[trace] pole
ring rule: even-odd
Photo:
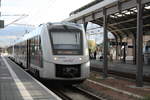
[[[83,25],[85,33],[87,30],[87,28],[88,22],[84,22]]]
[[[136,36],[133,36],[132,40],[133,48],[133,64],[136,65]]]
[[[104,39],[104,51],[103,49],[104,55],[103,66],[104,68],[103,67],[104,76],[102,77],[107,78],[108,74],[107,76],[108,70],[108,57],[107,59],[108,51],[108,39],[107,26],[107,19],[106,10],[104,7],[103,12],[103,25],[104,31],[103,29],[104,33],[104,37],[103,35]]]
[[[137,66],[136,81],[137,81],[136,84],[137,87],[142,87],[143,85],[143,50],[142,52],[143,46],[143,21],[142,16],[143,10],[141,2],[141,0],[137,0],[137,41],[136,39],[137,46],[136,51],[137,49],[137,59],[136,60]]]

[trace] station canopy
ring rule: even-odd
[[[103,26],[103,9],[106,9],[107,19],[107,26],[109,31],[119,38],[136,36],[137,28],[137,0],[96,0],[92,2],[70,13],[70,17],[65,20],[67,21],[71,21],[83,24],[84,23],[88,22],[92,22],[101,26]],[[142,13],[143,21],[143,29],[144,35],[149,34],[150,34],[150,0],[141,0],[143,7],[143,15]]]

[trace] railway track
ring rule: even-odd
[[[72,100],[72,98],[71,98],[61,91],[56,89],[51,89],[51,91],[52,91],[57,95],[63,99],[61,100]]]
[[[51,88],[48,87],[49,89],[59,96],[64,100],[106,100],[93,94],[88,92],[87,91],[82,89],[75,86],[66,86],[68,87],[64,86],[60,86],[62,87],[53,88],[49,87]]]
[[[81,88],[80,88],[76,85],[64,85],[57,83],[59,84],[55,83],[53,83],[46,81],[48,82],[43,81],[42,82],[45,86],[56,94],[61,98],[64,100],[107,100],[102,97],[98,96],[96,96],[96,95],[85,90]]]
[[[134,73],[122,72],[114,70],[110,70],[109,68],[108,73],[108,74],[112,75],[126,78],[134,80],[136,80],[136,75]],[[91,70],[94,71],[99,72],[103,72],[103,69],[101,68],[91,67]],[[150,83],[150,77],[144,75],[143,77],[143,81],[146,82]]]

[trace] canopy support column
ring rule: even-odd
[[[141,0],[137,0],[137,41],[136,39],[137,47],[136,49],[137,53],[137,57],[136,61],[137,65],[136,80],[137,81],[136,84],[137,87],[142,87],[143,85],[143,17],[142,19],[143,8],[141,2]]]
[[[108,76],[108,57],[107,59],[108,51],[108,38],[107,25],[107,17],[106,10],[107,9],[103,8],[103,27],[104,31],[103,29],[104,35],[103,34],[104,40],[104,46],[103,50],[104,54],[103,67],[104,76],[102,77],[107,78]]]
[[[87,30],[87,28],[88,22],[84,22],[83,25],[85,33]]]

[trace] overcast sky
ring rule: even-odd
[[[29,15],[28,17],[24,18],[19,21],[21,23],[30,24],[34,24],[34,25],[46,22],[54,22],[61,21],[68,17],[69,17],[69,13],[92,1],[94,0],[2,0],[2,4],[1,11],[2,9],[2,14],[7,14],[11,15],[18,14],[25,14]],[[11,19],[15,19],[13,18],[15,17],[11,16],[6,18],[10,20],[5,21],[8,23],[9,23]]]
[[[58,22],[63,20],[69,17],[69,13],[73,11],[90,2],[95,1],[93,0],[1,0],[1,9],[2,15],[0,18],[0,19],[5,21],[5,25],[8,26],[3,29],[0,29],[0,46],[3,46],[11,44],[15,39],[21,37],[25,32],[25,30],[31,31],[29,30],[33,29],[32,27],[20,25],[15,25],[11,24],[12,22],[20,24],[36,25],[36,26],[42,23],[51,22]],[[15,15],[29,15],[25,17],[17,16],[13,16]],[[17,20],[19,21],[16,21]]]

